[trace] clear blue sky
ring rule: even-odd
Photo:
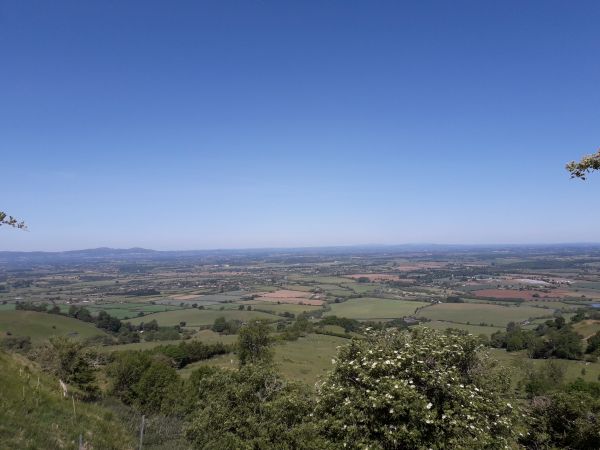
[[[65,1],[4,0],[0,2],[0,208],[29,222],[29,233],[0,228],[0,250],[55,250],[103,246],[172,249],[394,243],[531,243],[600,241],[600,173],[585,182],[570,180],[563,164],[600,147],[600,1],[369,1],[365,0]]]

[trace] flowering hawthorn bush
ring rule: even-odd
[[[356,340],[340,350],[334,369],[323,384],[319,386],[318,404],[315,412],[321,431],[328,439],[341,447],[380,449],[515,448],[518,431],[516,424],[519,415],[505,395],[509,381],[494,369],[476,338],[462,333],[446,333],[426,328],[412,331],[392,331],[372,333],[366,340]]]

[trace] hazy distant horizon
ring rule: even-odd
[[[341,249],[375,249],[380,248],[384,249],[403,248],[409,249],[414,248],[424,251],[437,248],[498,248],[533,247],[581,247],[586,246],[595,247],[600,246],[600,242],[536,242],[512,243],[422,243],[360,244],[323,245],[313,246],[276,246],[254,247],[228,247],[194,248],[159,248],[132,246],[116,247],[102,246],[79,248],[49,249],[45,250],[39,249],[30,250],[8,249],[0,248],[0,252],[31,253],[54,253],[95,251],[99,250],[128,251],[171,252],[200,252],[223,251],[248,251],[271,250],[275,251],[298,250]]]

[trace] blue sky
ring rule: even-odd
[[[84,2],[4,0],[0,2],[0,208],[29,222],[29,233],[0,228],[0,250],[57,250],[104,246],[170,249],[413,243],[532,243],[600,241],[600,173],[584,182],[569,179],[563,164],[600,147],[600,1],[361,1],[345,0],[96,1]]]

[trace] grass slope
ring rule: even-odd
[[[582,337],[586,339],[592,336],[600,330],[600,320],[586,320],[579,322],[574,325],[574,330],[579,333]]]
[[[104,449],[134,449],[134,440],[113,417],[111,412],[96,405],[76,402],[74,416],[72,400],[62,398],[57,380],[37,370],[21,358],[0,351],[0,449],[75,449],[78,445],[79,435],[82,434],[85,448]]]
[[[16,336],[30,336],[33,341],[41,341],[53,336],[69,336],[75,338],[85,338],[97,335],[101,335],[105,334],[102,330],[98,329],[94,325],[71,318],[58,315],[29,311],[0,311],[0,337],[9,332]]]

